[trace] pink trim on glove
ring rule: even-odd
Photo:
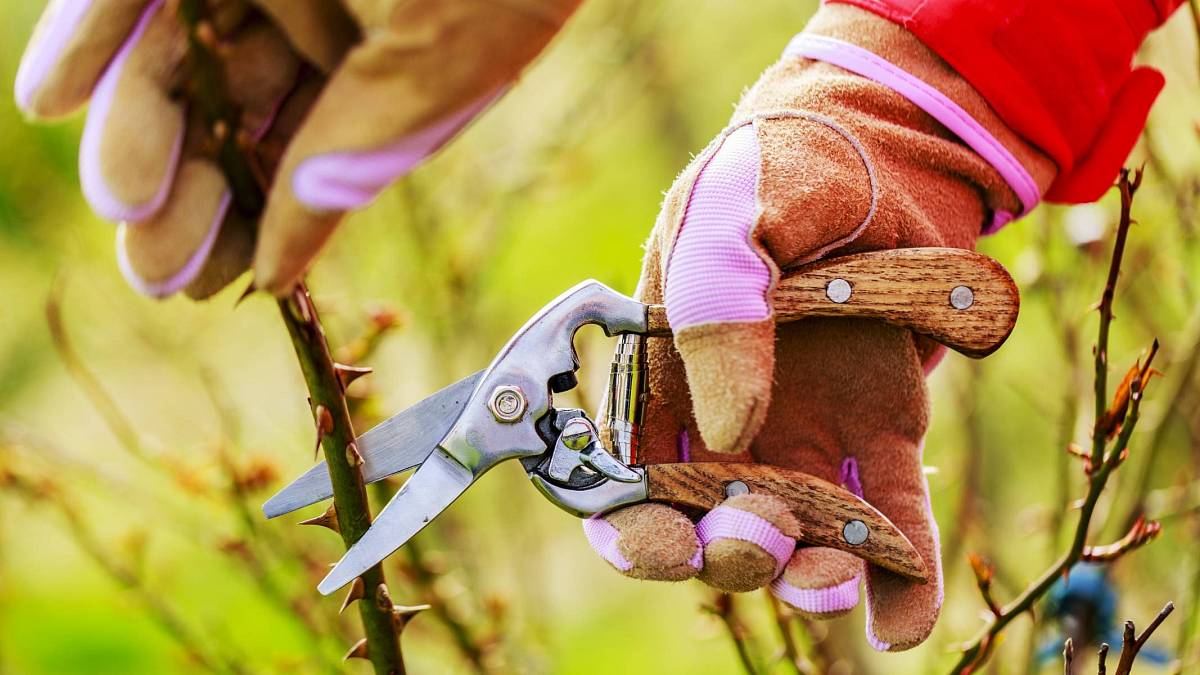
[[[76,0],[72,2],[62,2],[52,6],[56,12],[53,18],[47,18],[44,31],[37,42],[26,52],[19,65],[14,85],[14,92],[17,105],[26,114],[32,116],[36,113],[32,108],[34,93],[40,88],[55,65],[61,59],[65,48],[94,3],[93,0]]]
[[[777,562],[776,574],[780,573],[794,552],[796,544],[795,539],[784,534],[774,525],[758,515],[725,505],[719,505],[704,516],[697,525],[696,532],[701,545],[705,546],[720,539],[732,539],[744,541],[759,546],[775,558]]]
[[[621,571],[628,571],[634,565],[622,555],[617,546],[619,531],[600,515],[595,515],[582,521],[585,536],[591,546],[602,558]]]
[[[102,171],[100,159],[104,128],[109,116],[122,70],[131,51],[142,37],[150,21],[163,5],[165,0],[155,0],[145,10],[131,34],[118,52],[95,88],[89,108],[81,141],[79,159],[81,186],[83,194],[95,212],[102,217],[115,222],[139,222],[147,219],[159,210],[168,197],[181,153],[184,134],[182,127],[174,140],[168,167],[157,191],[148,202],[138,205],[126,204],[114,195],[109,188]]]
[[[827,62],[887,86],[939,121],[976,152],[996,170],[1015,193],[1022,204],[1022,213],[1015,215],[1000,210],[994,213],[992,222],[983,228],[983,234],[992,234],[1013,219],[1031,211],[1040,202],[1040,191],[1032,176],[1011,152],[955,102],[927,83],[866,49],[829,37],[802,33],[793,38],[783,53],[785,57],[802,57]]]
[[[811,614],[825,614],[850,610],[858,604],[859,598],[858,589],[861,575],[857,575],[847,581],[832,587],[818,588],[800,588],[787,583],[781,575],[770,584],[769,589],[772,594],[789,605]]]
[[[201,244],[180,270],[173,275],[161,281],[148,281],[139,276],[134,269],[125,246],[128,223],[123,223],[118,226],[116,238],[116,248],[118,267],[129,285],[140,294],[155,298],[161,298],[174,294],[189,284],[199,274],[211,253],[231,203],[231,195],[227,190],[222,197],[209,230]]]
[[[298,200],[308,208],[316,212],[330,212],[357,209],[372,201],[386,186],[409,172],[445,143],[481,112],[504,93],[507,85],[485,95],[458,111],[430,126],[376,149],[356,152],[339,152],[309,157],[295,169],[292,178],[292,190]]]
[[[699,173],[687,203],[680,231],[669,259],[665,288],[665,302],[670,323],[678,328],[716,322],[763,320],[769,315],[766,294],[771,281],[770,269],[750,244],[750,231],[758,216],[756,197],[761,161],[756,131],[752,124],[745,124],[727,135]]]

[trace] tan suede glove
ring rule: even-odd
[[[835,549],[795,548],[799,524],[775,496],[757,494],[733,496],[694,524],[686,515],[662,504],[637,505],[584,522],[589,541],[616,569],[642,579],[679,580],[696,576],[721,590],[748,591],[769,584],[776,595],[810,616],[829,617],[847,612],[858,603],[860,577],[866,576],[869,640],[877,649],[903,650],[924,641],[937,621],[942,595],[938,538],[920,458],[929,415],[923,368],[933,365],[941,350],[904,330],[868,320],[811,319],[776,327],[771,315],[770,290],[782,271],[823,257],[890,248],[932,246],[972,248],[980,232],[1031,206],[1055,175],[1052,163],[1013,136],[968,84],[904,29],[853,7],[825,6],[776,64],[745,95],[727,129],[675,180],[649,241],[637,297],[645,303],[665,302],[676,339],[648,342],[648,392],[641,444],[641,462],[756,461],[798,469],[840,484],[861,495],[894,522],[923,556],[932,581],[920,586]],[[977,152],[926,110],[913,104],[912,81],[921,81],[977,126],[972,142],[985,136],[998,146]],[[830,46],[859,58],[858,65],[885,62],[908,77],[870,79],[814,57]],[[1027,181],[1012,188],[1013,165],[999,171],[991,162],[1005,154]]]
[[[184,289],[195,298],[212,294],[245,270],[253,258],[257,287],[285,294],[301,276],[346,211],[361,207],[443,144],[506,90],[568,18],[580,0],[531,0],[519,2],[411,0],[206,0],[231,99],[242,111],[242,131],[261,153],[257,161],[273,180],[255,245],[254,228],[231,205],[230,191],[207,146],[208,133],[183,91],[188,43],[177,0],[51,0],[21,62],[15,87],[18,104],[30,117],[60,117],[91,100],[80,153],[81,182],[85,196],[98,215],[120,223],[117,259],[132,286],[154,297]]]

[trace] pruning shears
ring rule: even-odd
[[[646,340],[671,336],[664,306],[643,304],[594,281],[584,281],[549,302],[510,339],[487,368],[450,385],[374,427],[357,439],[364,482],[370,483],[416,468],[361,539],[348,550],[317,588],[326,595],[343,586],[405,544],[491,468],[508,460],[520,461],[533,485],[552,503],[581,518],[646,501],[668,502],[701,511],[713,508],[726,497],[746,491],[771,493],[786,500],[803,529],[799,544],[841,549],[910,580],[926,582],[928,568],[909,540],[880,511],[842,487],[799,471],[761,464],[705,462],[642,465],[638,462],[637,444],[646,377],[642,356]],[[799,267],[785,274],[774,290],[775,321],[783,322],[812,316],[871,317],[913,330],[971,357],[983,357],[1001,346],[1015,324],[1020,301],[1014,282],[998,261],[960,249],[918,248],[856,254]],[[579,361],[573,345],[574,333],[585,324],[595,324],[620,341],[611,373],[611,393],[603,432],[583,410],[554,408],[553,395],[575,388]],[[333,496],[327,467],[322,461],[267,501],[263,510],[270,519]]]

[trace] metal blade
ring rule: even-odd
[[[384,421],[357,438],[358,449],[364,460],[362,469],[364,482],[369,484],[415,467],[423,461],[444,437],[457,419],[482,375],[482,369],[446,387]],[[262,507],[267,518],[273,518],[332,497],[332,488],[326,464],[322,461],[270,498]]]
[[[318,591],[326,596],[347,584],[399,548],[428,524],[473,483],[473,473],[439,447],[434,450],[417,471],[394,496],[368,530],[349,550],[318,586]]]

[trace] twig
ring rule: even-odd
[[[1074,652],[1073,641],[1071,638],[1067,638],[1064,644],[1063,652],[1064,666],[1064,671],[1065,675],[1074,675]]]
[[[1114,316],[1112,309],[1116,286],[1124,255],[1128,233],[1133,222],[1131,212],[1133,198],[1141,182],[1143,173],[1139,170],[1134,172],[1131,181],[1129,171],[1123,169],[1117,184],[1121,199],[1120,219],[1109,270],[1099,306],[1099,333],[1095,351],[1094,393],[1095,405],[1094,430],[1091,456],[1092,466],[1099,466],[1102,462],[1105,446],[1111,430],[1104,427],[1110,416],[1106,415],[1108,402],[1107,384],[1109,329]]]
[[[758,675],[759,671],[755,663],[748,640],[748,630],[737,615],[734,596],[730,593],[716,592],[711,603],[702,605],[703,610],[719,618],[729,635],[734,645],[744,672],[748,675]]]
[[[57,277],[54,281],[44,307],[45,315],[54,348],[71,376],[83,391],[123,449],[136,459],[153,467],[154,462],[146,455],[133,425],[125,415],[99,379],[88,367],[75,350],[63,320],[62,311],[63,282],[61,277]]]
[[[995,574],[995,567],[978,553],[970,553],[967,558],[974,573],[977,587],[988,608],[994,616],[998,616],[1003,612],[994,597],[992,591],[992,584]]]
[[[1107,667],[1106,662],[1110,647],[1107,643],[1102,643],[1099,648],[1097,653],[1098,663],[1098,675],[1106,675]]]
[[[1125,622],[1123,637],[1123,644],[1119,661],[1113,675],[1129,675],[1132,670],[1136,657],[1154,632],[1174,610],[1174,602],[1168,602],[1149,625],[1140,635],[1136,635],[1134,622],[1130,620]]]
[[[1095,374],[1096,418],[1092,451],[1089,457],[1087,492],[1081,504],[1072,542],[1065,553],[1012,601],[990,616],[981,630],[962,650],[962,656],[951,672],[959,674],[976,672],[989,659],[995,648],[998,636],[1015,618],[1031,610],[1036,602],[1083,557],[1094,511],[1112,473],[1125,460],[1130,439],[1140,417],[1140,406],[1146,386],[1153,373],[1152,363],[1159,344],[1155,342],[1144,364],[1139,363],[1135,375],[1127,379],[1127,398],[1123,407],[1121,393],[1109,408],[1107,390],[1107,355],[1110,324],[1113,318],[1112,303],[1124,253],[1128,232],[1133,222],[1131,215],[1132,200],[1141,179],[1141,172],[1122,170],[1118,184],[1122,200],[1121,215],[1108,276],[1100,304],[1100,323],[1095,354]],[[1120,419],[1114,420],[1113,410],[1124,407]]]
[[[1148,521],[1143,517],[1138,517],[1125,536],[1112,544],[1101,546],[1085,546],[1080,558],[1085,562],[1101,563],[1114,561],[1123,555],[1142,546],[1151,541],[1161,532],[1161,524],[1153,521]]]

